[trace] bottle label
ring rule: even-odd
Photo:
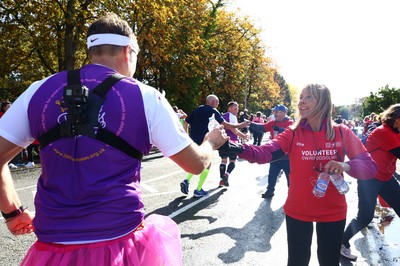
[[[328,186],[328,182],[327,182],[324,180],[318,180],[316,184],[316,188],[322,191],[326,191]]]

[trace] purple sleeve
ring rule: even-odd
[[[350,166],[350,171],[347,173],[351,176],[355,178],[362,179],[369,179],[374,178],[375,175],[377,171],[377,166],[374,160],[373,160],[368,152],[363,152],[358,155],[347,162]]]
[[[270,162],[272,159],[272,152],[276,151],[280,149],[280,147],[276,141],[270,141],[261,146],[258,146],[243,144],[243,152],[240,154],[238,154],[239,158],[245,159],[251,163],[255,163],[262,164]]]

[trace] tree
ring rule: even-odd
[[[379,89],[377,93],[375,93],[371,92],[370,95],[365,100],[363,104],[363,111],[364,115],[367,115],[373,112],[377,113],[378,114],[388,108],[390,105],[395,104],[400,102],[400,88],[389,88],[389,85],[386,85],[386,86]]]
[[[18,96],[32,81],[57,72],[63,70],[81,66],[86,59],[85,50],[85,38],[82,38],[87,29],[86,21],[94,16],[89,11],[89,6],[94,0],[78,1],[73,0],[65,1],[35,0],[26,1],[24,0],[5,0],[0,3],[0,16],[1,26],[4,33],[0,44],[0,48],[5,56],[3,62],[6,67],[0,70],[0,86],[9,89],[14,97]]]
[[[138,58],[138,66],[135,76],[139,79],[161,90],[165,90],[168,99],[181,108],[185,110],[190,110],[194,108],[200,97],[200,88],[204,78],[205,66],[204,59],[208,56],[205,48],[206,44],[202,37],[204,29],[206,26],[208,17],[207,12],[208,10],[207,1],[203,0],[199,1],[161,1],[146,0],[135,2],[134,21],[141,51]]]
[[[0,2],[0,27],[3,34],[0,40],[0,50],[3,60],[0,69],[0,93],[14,99],[32,82],[59,71],[77,68],[88,62],[86,51],[86,33],[88,25],[96,18],[108,11],[117,13],[131,24],[137,37],[140,49],[135,77],[142,81],[160,90],[164,90],[170,102],[177,105],[188,112],[203,102],[207,94],[214,93],[220,97],[222,106],[232,99],[241,103],[243,98],[253,110],[270,108],[273,104],[290,101],[287,86],[283,79],[272,65],[266,54],[265,44],[260,38],[260,29],[256,28],[248,17],[239,17],[234,13],[226,11],[225,7],[229,0],[143,0],[139,1],[105,0],[28,0],[5,0]]]

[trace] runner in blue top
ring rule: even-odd
[[[197,143],[201,143],[208,131],[209,118],[213,115],[218,123],[222,124],[226,129],[235,128],[241,128],[249,126],[250,122],[235,123],[235,124],[225,121],[220,112],[216,109],[219,104],[219,100],[217,96],[213,95],[208,95],[206,99],[206,104],[198,107],[186,118],[185,128],[188,132],[193,141]],[[211,164],[200,174],[199,182],[196,189],[194,192],[194,197],[201,197],[206,196],[209,194],[201,188],[202,187],[208,175]],[[189,172],[185,180],[180,183],[182,193],[188,194],[190,181],[193,176],[193,173]],[[188,123],[190,126],[190,131],[188,128]]]

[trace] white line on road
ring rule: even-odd
[[[159,176],[155,178],[147,180],[146,180],[145,184],[144,182],[141,182],[141,188],[151,193],[157,193],[158,191],[158,190],[147,184],[150,182],[158,181],[159,180],[164,179],[173,175],[179,174],[185,171],[182,170],[179,170],[165,175]]]
[[[159,191],[158,190],[154,188],[153,187],[146,184],[142,182],[140,184],[141,188],[151,193],[155,193]]]
[[[141,182],[141,188],[153,194],[149,195],[142,195],[142,197],[148,197],[176,193],[181,191],[170,191],[162,193],[156,193],[159,192],[159,191],[151,186],[147,185],[147,183],[160,180],[175,175],[180,174],[186,172],[182,170],[180,170],[165,175],[159,176],[155,178],[147,180],[146,179],[146,183]],[[212,191],[214,192],[208,194],[208,196],[203,197],[176,211],[170,214],[169,217],[172,218],[182,213],[195,206],[203,201],[207,198],[216,193],[216,191]],[[32,186],[24,187],[16,189],[18,191],[29,189],[36,188],[36,185]]]
[[[19,191],[29,189],[35,188],[38,186],[34,185],[32,186],[17,188],[16,191]]]
[[[186,211],[191,208],[192,208],[206,199],[219,191],[218,189],[214,191],[210,193],[210,191],[208,195],[198,199],[198,200],[195,201],[176,211],[170,214],[169,216],[171,219],[180,214]]]
[[[146,179],[146,183],[147,183],[160,180],[161,179],[163,179],[170,176],[182,173],[182,172],[186,172],[182,170],[178,170],[180,171],[176,171],[165,175],[159,176],[155,178],[147,180]]]
[[[158,193],[150,194],[142,195],[142,198],[146,198],[150,197],[163,195],[174,194],[179,193],[177,192],[181,193],[180,190],[173,190],[175,191],[170,191]]]

